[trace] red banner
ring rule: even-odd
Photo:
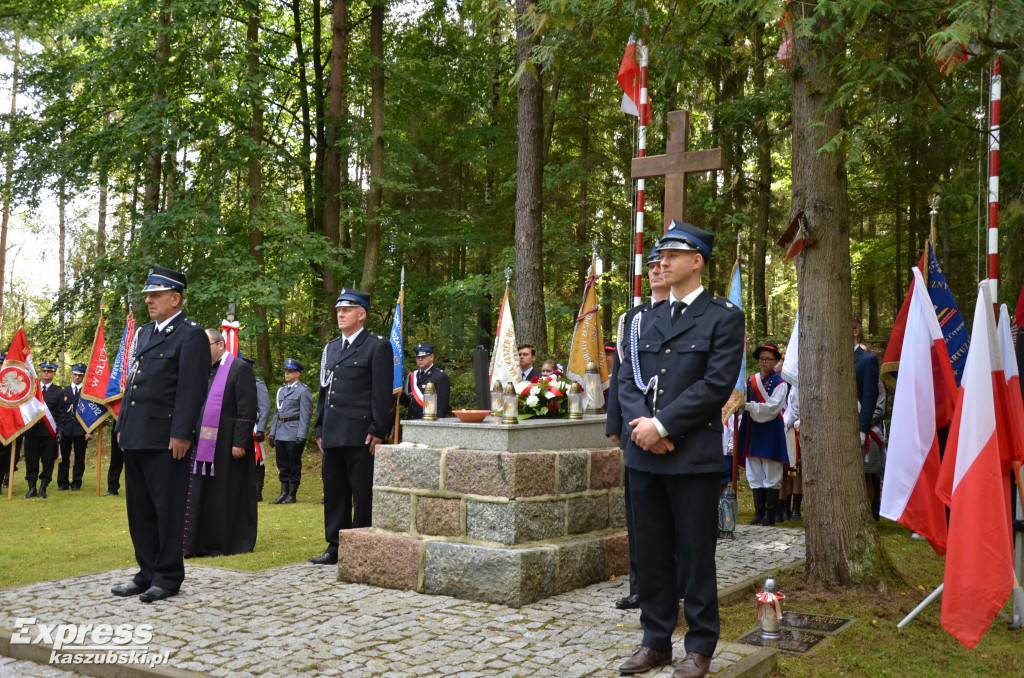
[[[107,399],[107,388],[110,377],[110,367],[107,352],[105,346],[105,337],[102,311],[101,310],[95,335],[88,367],[82,391],[82,398],[103,404]]]

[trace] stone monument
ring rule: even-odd
[[[377,446],[373,490],[373,527],[340,531],[338,577],[342,581],[518,606],[628,572],[621,450],[607,445],[604,415],[587,415],[581,421],[533,419],[510,425],[495,423],[464,424],[453,418],[431,422],[403,420],[403,444]]]

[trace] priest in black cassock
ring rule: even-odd
[[[228,352],[221,332],[216,329],[206,329],[210,340],[211,364],[207,397],[197,424],[199,440],[192,453],[192,465],[186,506],[184,548],[184,557],[225,555],[248,552],[254,550],[257,534],[257,499],[259,490],[253,439],[253,429],[257,416],[257,397],[254,373],[247,363]]]

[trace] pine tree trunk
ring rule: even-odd
[[[250,254],[260,275],[263,271],[265,263],[262,246],[263,242],[262,170],[261,163],[264,126],[263,119],[264,112],[260,95],[263,90],[259,59],[260,0],[252,0],[250,15],[247,28],[248,73],[252,99],[251,143],[248,179],[249,216],[248,230]],[[272,380],[273,374],[270,358],[269,326],[266,307],[258,301],[253,301],[252,308],[257,320],[257,362],[265,380]]]
[[[518,154],[515,213],[516,295],[516,338],[519,343],[533,343],[538,355],[547,355],[547,340],[543,282],[542,183],[543,179],[543,89],[540,79],[540,72],[535,64],[528,64],[532,43],[532,23],[529,18],[530,1],[516,0],[517,14],[517,64],[521,67],[525,64],[517,85],[518,118],[517,125]]]
[[[365,251],[361,285],[362,290],[372,294],[375,286],[380,246],[380,208],[382,204],[384,165],[384,143],[383,139],[385,83],[384,66],[383,30],[385,11],[384,0],[377,0],[371,8],[370,46],[371,58],[371,157],[366,217],[367,221]]]
[[[757,221],[754,239],[753,270],[753,306],[755,310],[752,328],[754,335],[760,339],[768,336],[767,307],[767,299],[765,277],[765,267],[770,215],[772,178],[771,143],[768,125],[769,104],[765,103],[762,112],[755,124],[756,149],[758,173],[757,184]],[[755,19],[755,29],[753,35],[754,59],[753,84],[756,91],[763,95],[766,81],[765,73],[764,30],[763,24]]]
[[[313,133],[310,112],[310,106],[308,86],[306,71],[306,55],[302,38],[301,6],[299,0],[292,0],[291,6],[293,19],[294,33],[294,39],[299,78],[298,84],[302,119],[302,135],[301,154],[299,159],[303,185],[304,209],[307,233],[315,232],[314,201],[314,193],[310,162],[312,155],[311,141]]]
[[[59,303],[57,307],[59,336],[58,361],[58,383],[64,383],[65,371],[65,351],[64,347],[66,342],[65,329],[65,296],[67,283],[66,274],[66,208],[67,202],[65,169],[61,167],[58,182],[58,221],[59,241],[58,264],[58,297]],[[62,143],[65,137],[61,134]]]
[[[843,155],[836,149],[820,151],[842,128],[842,110],[833,105],[838,81],[831,76],[832,60],[843,57],[842,37],[827,45],[798,31],[794,47],[792,109],[793,141],[793,214],[803,209],[808,221],[808,236],[815,241],[798,260],[800,323],[800,387],[806,527],[807,574],[809,586],[825,588],[877,583],[881,577],[876,534],[865,495],[858,430],[852,330],[850,325],[851,289],[847,179]],[[837,18],[818,8],[813,34],[837,23]],[[802,7],[808,17],[814,10],[815,2]]]
[[[341,156],[338,151],[341,127],[345,120],[347,108],[345,86],[347,59],[347,0],[334,0],[332,32],[331,68],[329,84],[329,106],[326,123],[324,178],[324,230],[331,247],[331,255],[334,260],[339,259],[341,198]],[[322,279],[322,298],[328,309],[333,308],[333,300],[339,289],[334,273],[329,267],[324,267]],[[328,313],[322,317],[321,340],[325,342],[331,335],[334,325],[334,313]]]
[[[158,19],[158,30],[154,60],[154,91],[152,97],[153,110],[159,111],[166,97],[166,81],[165,67],[169,59],[170,49],[169,35],[171,0],[164,0]],[[162,171],[161,160],[163,155],[161,134],[156,129],[150,134],[143,211],[149,221],[159,212]],[[161,120],[162,114],[157,112],[157,118]]]

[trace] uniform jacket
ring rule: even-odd
[[[336,338],[325,347],[322,362],[321,387],[319,391],[314,431],[316,436],[322,438],[322,447],[363,446],[368,433],[382,439],[390,432],[393,376],[393,353],[389,341],[380,335],[372,334],[364,329],[343,354],[341,350],[343,337]]]
[[[606,435],[618,434],[624,438],[620,446],[624,451],[626,444],[626,437],[624,433],[627,421],[623,419],[621,408],[618,401],[618,389],[616,376],[620,368],[624,347],[624,340],[631,330],[633,319],[637,314],[652,310],[656,305],[662,303],[651,300],[639,306],[634,307],[619,316],[617,331],[617,340],[612,372],[606,400],[607,404]]]
[[[858,401],[860,405],[859,420],[859,430],[866,435],[870,433],[876,404],[878,399],[879,367],[878,359],[871,353],[858,346],[854,351]]]
[[[84,383],[79,386],[79,393],[75,394],[74,385],[69,385],[63,388],[62,413],[62,417],[57,419],[60,424],[60,431],[64,437],[81,437],[85,436],[86,432],[76,416],[76,409]]]
[[[691,304],[675,324],[671,321],[669,304],[659,304],[643,322],[637,344],[638,365],[634,365],[631,348],[632,338],[626,337],[621,368],[617,377],[618,399],[625,424],[624,440],[633,432],[627,423],[635,418],[657,416],[676,448],[664,455],[656,455],[641,448],[630,439],[626,444],[625,466],[641,471],[668,474],[695,473],[720,473],[722,469],[722,429],[721,410],[732,392],[741,364],[744,348],[744,317],[742,311],[723,298],[712,297],[705,289]],[[637,370],[645,384],[654,376],[658,376],[658,384],[646,396],[634,383],[634,374]]]
[[[125,450],[167,450],[171,437],[195,440],[196,423],[207,394],[210,363],[209,340],[203,328],[180,313],[161,333],[155,333],[155,322],[147,323],[137,331],[135,360],[130,373],[115,430],[120,434],[120,447]]]
[[[534,368],[531,368],[526,374],[524,381],[531,381],[542,376],[541,373]],[[523,375],[522,370],[520,370],[520,375]]]
[[[311,417],[313,410],[312,394],[310,388],[299,380],[294,387],[290,387],[286,384],[280,387],[276,394],[276,408],[270,432],[270,437],[285,442],[291,442],[307,439]],[[290,421],[280,421],[284,418]]]
[[[447,374],[440,368],[432,364],[428,371],[415,370],[406,378],[400,402],[408,408],[408,418],[413,419],[422,419],[423,413],[422,407],[413,396],[411,390],[411,380],[415,379],[419,387],[422,391],[429,382],[434,384],[437,397],[437,417],[445,417],[449,411],[450,399],[450,380]]]
[[[266,434],[268,421],[270,416],[271,406],[268,389],[264,381],[256,376],[255,381],[257,404],[257,418],[254,430],[255,433],[259,433]]]
[[[45,391],[43,395],[46,406],[54,418],[57,434],[62,431],[64,419],[66,414],[64,407],[64,390],[54,380]],[[31,437],[53,437],[44,419],[40,419],[37,423],[30,428],[24,435]]]

